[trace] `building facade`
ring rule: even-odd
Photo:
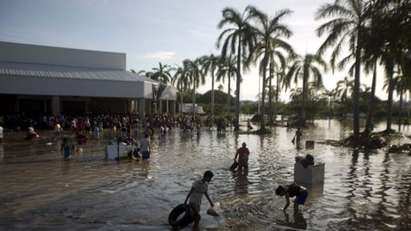
[[[153,94],[159,83],[137,74],[126,71],[126,54],[122,53],[74,49],[4,42],[0,42],[0,106],[0,115],[17,113],[58,115],[59,114],[108,113],[133,113],[142,115],[153,112],[157,107],[153,106]],[[169,85],[167,93],[161,97],[160,103],[167,107],[160,107],[161,112],[175,113],[176,90]]]

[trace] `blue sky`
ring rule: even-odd
[[[319,47],[321,40],[316,36],[315,31],[320,22],[314,20],[314,13],[322,3],[332,1],[322,0],[255,0],[251,1],[235,0],[209,0],[205,1],[195,0],[65,0],[0,0],[0,41],[4,41],[57,46],[85,49],[112,51],[127,53],[127,69],[148,70],[157,65],[159,61],[172,65],[180,64],[184,58],[195,58],[202,55],[218,52],[215,45],[219,32],[217,25],[221,18],[221,10],[225,7],[229,6],[242,11],[249,3],[273,16],[278,9],[290,8],[294,13],[283,21],[290,26],[294,34],[289,40],[298,53],[313,52]],[[258,92],[258,74],[255,68],[244,74],[244,80],[241,98],[255,100]],[[330,89],[334,87],[336,82],[344,77],[344,73],[329,73],[324,76],[325,86]],[[200,88],[200,93],[210,89],[210,81],[206,85]],[[289,94],[283,94],[282,99],[287,100]],[[385,98],[385,94],[380,91],[379,95]],[[363,80],[368,83],[370,78]]]

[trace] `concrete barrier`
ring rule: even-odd
[[[296,162],[294,166],[294,180],[297,184],[306,185],[323,184],[324,181],[325,167],[324,163],[318,163],[314,165],[311,165],[305,168],[300,162]]]

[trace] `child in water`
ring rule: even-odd
[[[61,149],[62,152],[65,160],[69,160],[71,157],[74,151],[74,145],[70,142],[69,141],[67,137],[64,137],[62,142]]]
[[[305,202],[308,196],[308,192],[305,188],[294,183],[289,185],[283,186],[279,185],[275,192],[277,196],[285,196],[286,202],[286,206],[282,209],[286,210],[288,207],[290,203],[290,197],[296,197],[294,201],[294,212],[298,212],[299,205],[304,205]]]

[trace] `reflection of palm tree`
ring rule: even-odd
[[[222,10],[223,18],[219,23],[217,27],[221,29],[226,26],[231,26],[231,27],[224,29],[219,36],[217,42],[218,48],[222,43],[221,49],[221,53],[222,57],[226,58],[229,52],[232,56],[236,55],[237,59],[236,70],[237,74],[236,85],[236,106],[235,110],[236,124],[236,130],[238,130],[239,123],[240,101],[240,84],[242,79],[241,76],[241,68],[243,57],[246,57],[247,51],[248,50],[248,53],[253,46],[255,38],[254,37],[254,31],[253,27],[249,23],[251,17],[250,12],[251,8],[249,5],[242,14],[236,10],[232,8],[226,8]]]
[[[256,18],[258,23],[254,33],[255,33],[257,44],[253,47],[249,62],[260,60],[259,65],[259,71],[262,78],[261,116],[261,129],[265,130],[265,102],[267,78],[267,69],[269,68],[270,72],[269,85],[269,92],[272,86],[271,81],[275,66],[278,66],[278,60],[284,68],[285,64],[285,60],[284,53],[294,54],[294,52],[291,46],[281,38],[286,38],[290,37],[292,33],[288,27],[280,22],[281,19],[291,13],[288,9],[279,11],[273,18],[269,18],[267,15],[253,7],[249,10],[253,18]],[[272,108],[271,97],[269,97],[270,101],[270,110]]]
[[[299,126],[304,126],[306,117],[305,114],[305,109],[306,111],[305,105],[307,100],[308,90],[308,82],[312,79],[315,86],[319,88],[323,87],[322,75],[320,69],[321,68],[326,71],[327,69],[327,65],[319,55],[307,54],[303,57],[297,55],[287,74],[285,78],[286,86],[289,87],[293,79],[296,85],[301,78],[303,84],[302,89],[302,104],[301,108]]]
[[[335,47],[332,52],[330,62],[333,69],[335,67],[335,63],[339,56],[344,45],[347,41],[350,49],[349,60],[351,56],[355,57],[355,72],[353,96],[353,122],[354,138],[357,138],[359,134],[359,111],[360,77],[361,55],[361,48],[360,43],[365,16],[365,8],[362,0],[341,0],[330,4],[328,3],[321,6],[317,13],[317,19],[329,18],[330,20],[321,25],[317,30],[319,37],[325,33],[328,32],[327,38],[319,48],[319,54],[323,54],[325,50],[331,47]]]

